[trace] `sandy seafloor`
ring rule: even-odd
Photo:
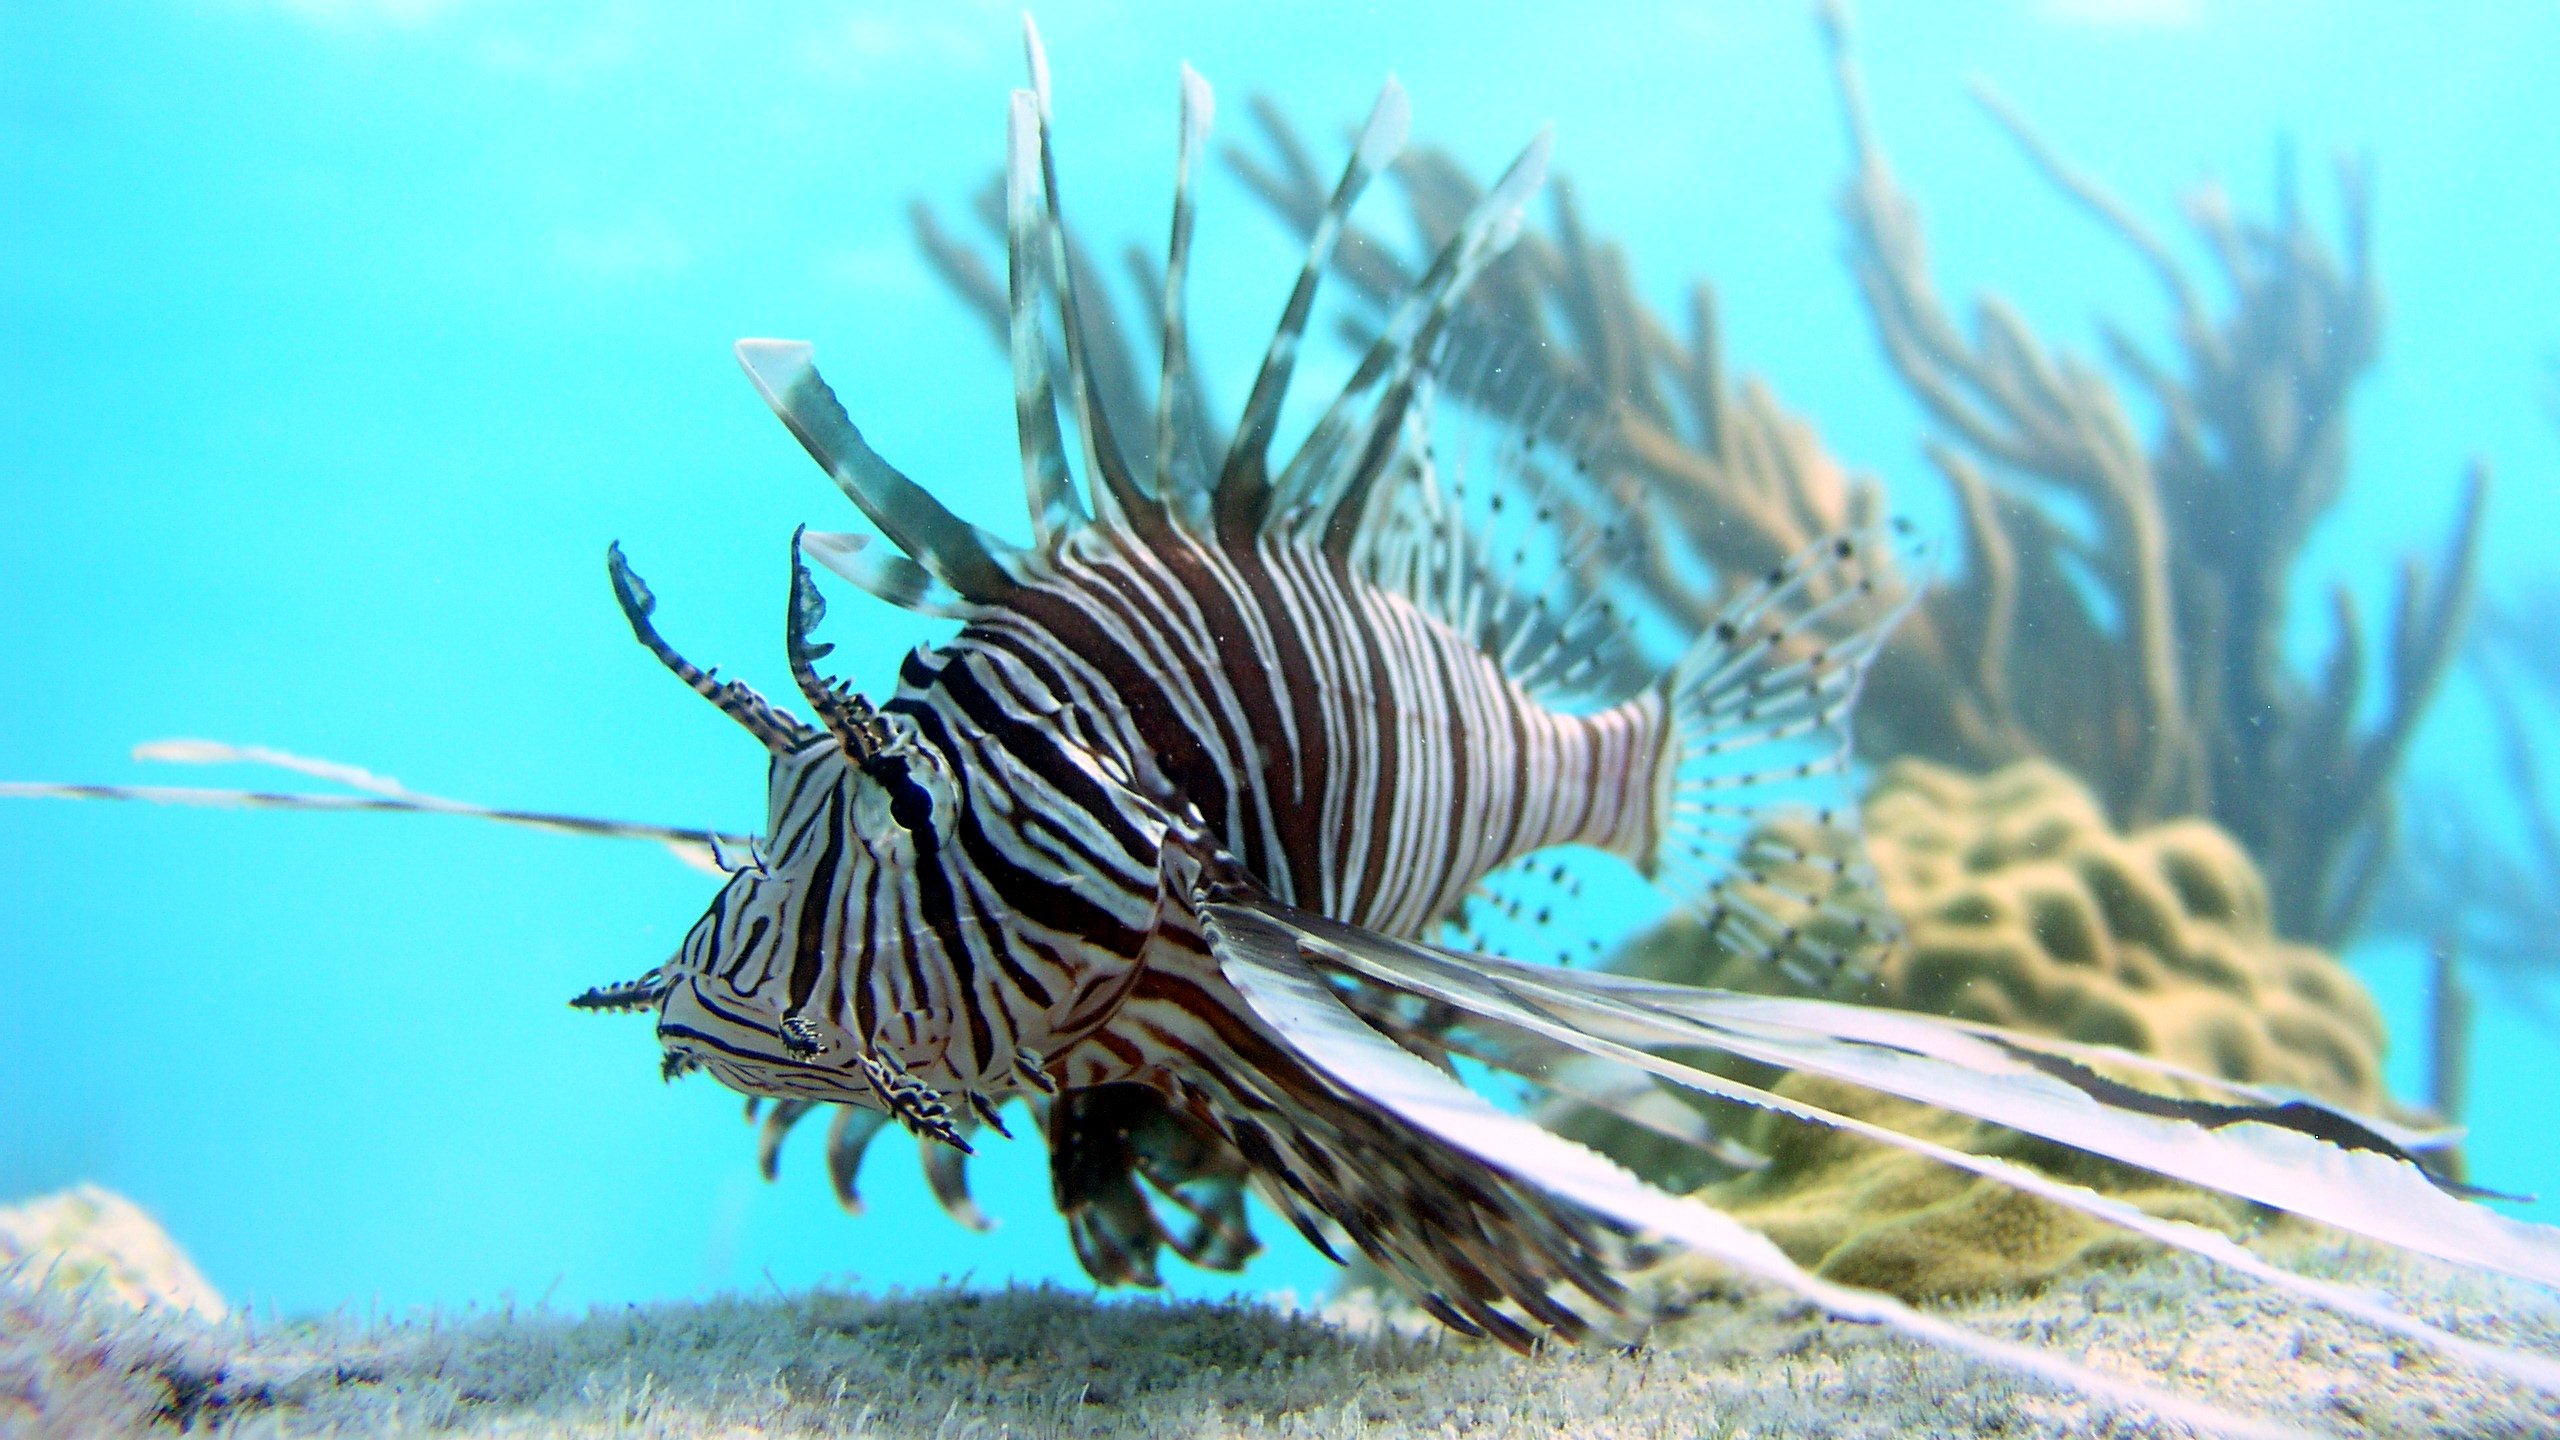
[[[2126,1436],[2189,1433],[2184,1427],[2102,1406],[1767,1296],[1706,1297],[1697,1313],[1640,1347],[1560,1349],[1525,1359],[1349,1305],[1298,1313],[1256,1304],[1109,1300],[1055,1288],[870,1296],[824,1290],[593,1310],[207,1322],[167,1311],[141,1316],[109,1301],[0,1286],[0,1434],[38,1438],[219,1433],[245,1436],[984,1437],[1025,1436]],[[2560,1436],[2560,1401],[2181,1260],[2067,1279],[2036,1295],[1952,1307],[1960,1321],[2315,1435]],[[2389,1291],[2419,1313],[2468,1335],[2560,1357],[2560,1309],[2548,1296],[2357,1250],[2319,1247],[2286,1257],[2294,1267]]]

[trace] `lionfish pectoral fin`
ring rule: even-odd
[[[1492,1043],[1467,1048],[1481,1059],[1543,1084],[1562,1058],[1578,1055],[1708,1095],[1847,1131],[1979,1175],[2201,1258],[2547,1391],[2560,1392],[2560,1361],[2464,1338],[2392,1309],[2364,1293],[2281,1269],[2217,1232],[2152,1216],[2127,1203],[2001,1158],[1964,1152],[1667,1058],[1661,1051],[1710,1049],[1791,1070],[1804,1070],[1990,1122],[2349,1230],[2366,1238],[2545,1285],[2560,1284],[2560,1231],[2515,1220],[2447,1195],[2377,1127],[2323,1107],[2182,1100],[2113,1083],[2039,1042],[1908,1013],[1822,1001],[1756,996],[1534,965],[1403,942],[1315,916],[1293,914],[1259,923],[1284,930],[1304,963],[1437,1002],[1490,1028]],[[1612,1106],[1612,1112],[1644,1125],[1645,1116]],[[2101,1047],[2071,1046],[2082,1057]]]
[[[1655,776],[1653,836],[1637,862],[1671,894],[1701,911],[1714,938],[1820,989],[1896,941],[1900,931],[1868,859],[1846,783],[1852,762],[1851,711],[1868,667],[1921,592],[1928,550],[1904,521],[1826,537],[1778,565],[1734,597],[1656,686],[1667,736]]]
[[[412,791],[352,766],[268,749],[194,740],[149,742],[135,749],[135,759],[184,763],[236,763],[269,766],[355,786],[367,793],[340,795],[181,787],[72,784],[41,782],[0,782],[0,798],[47,798],[114,801],[190,807],[294,810],[317,812],[367,812],[456,816],[512,826],[606,838],[642,839],[661,844],[687,865],[716,874],[724,873],[716,847],[752,845],[750,838],[707,829],[642,824],[594,817],[500,809]]]
[[[1834,1283],[1803,1269],[1768,1239],[1704,1203],[1659,1191],[1597,1153],[1498,1108],[1366,1023],[1332,991],[1317,968],[1354,950],[1392,973],[1426,950],[1365,931],[1320,920],[1269,902],[1208,900],[1200,912],[1219,966],[1258,1018],[1311,1066],[1381,1109],[1477,1162],[1620,1226],[1676,1242],[1754,1278],[1799,1294],[1840,1318],[1884,1324],[1984,1361],[2007,1366],[2069,1389],[2132,1405],[2218,1433],[2264,1435],[2296,1433],[2084,1366],[2059,1355],[1973,1332],[1883,1294]]]

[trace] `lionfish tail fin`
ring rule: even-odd
[[[1851,713],[1867,668],[1918,595],[1927,553],[1905,522],[1897,521],[1823,539],[1780,564],[1736,595],[1657,685],[1665,715],[1664,748],[1656,770],[1651,851],[1638,861],[1659,883],[1706,918],[1712,940],[1818,990],[1864,970],[1900,933],[1867,859],[1847,781],[1852,760]]]

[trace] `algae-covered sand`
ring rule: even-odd
[[[0,1287],[0,1435],[39,1437],[171,1435],[181,1428],[245,1436],[1451,1436],[2056,1436],[2184,1433],[1950,1359],[1874,1329],[1834,1323],[1766,1297],[1709,1297],[1693,1318],[1634,1350],[1556,1350],[1530,1358],[1352,1315],[1293,1313],[1262,1306],[1109,1301],[1053,1289],[868,1297],[825,1290],[589,1311],[221,1323],[24,1285]],[[1952,1308],[1965,1321],[2313,1431],[2351,1436],[2528,1436],[2560,1434],[2560,1400],[2537,1398],[2360,1327],[2172,1261],[2065,1279],[2036,1296]],[[2465,1332],[2560,1355],[2560,1317],[2546,1300],[2358,1252],[2320,1249],[2294,1261],[2420,1300],[2418,1311]]]

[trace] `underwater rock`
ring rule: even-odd
[[[164,1308],[188,1311],[220,1321],[228,1309],[220,1296],[170,1236],[133,1201],[93,1185],[84,1185],[0,1209],[0,1274],[21,1284],[104,1295],[136,1309]]]
[[[2153,1054],[2201,1072],[2296,1091],[2370,1114],[2391,1109],[2382,1085],[2383,1020],[2365,987],[2328,954],[2278,937],[2262,876],[2239,846],[2211,823],[2188,818],[2117,834],[2086,787],[2050,763],[2028,760],[1980,778],[1906,759],[1886,768],[1864,802],[1868,847],[1887,900],[1907,934],[1851,999]],[[2124,1259],[2148,1243],[1999,1185],[1875,1143],[1770,1115],[1737,1111],[1732,1134],[1769,1163],[1742,1173],[1702,1171],[1691,1153],[1611,1119],[1563,1109],[1548,1120],[1663,1182],[1694,1188],[1830,1278],[1918,1299],[2036,1286],[2075,1267]],[[2005,1156],[2132,1201],[2153,1213],[2236,1232],[2256,1224],[2252,1207],[2052,1144],[1812,1076],[1791,1075],[1775,1087],[1793,1097],[1969,1150]],[[1726,953],[1697,922],[1675,921],[1634,943],[1615,966],[1632,974],[1740,989],[1780,988],[1755,962]]]

